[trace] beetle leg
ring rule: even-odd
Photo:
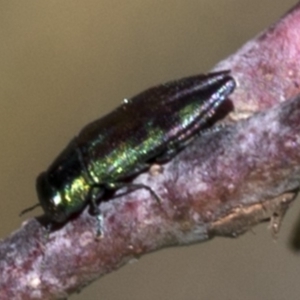
[[[137,189],[146,189],[150,194],[156,201],[159,204],[163,203],[161,199],[157,194],[151,187],[144,184],[137,184],[131,183],[127,183],[124,185],[128,188],[129,188],[129,192],[131,192]],[[133,190],[130,191],[130,189],[131,189]]]
[[[115,183],[106,183],[104,186],[108,189],[113,190],[117,190],[125,187],[128,190],[125,192],[117,195],[120,196],[133,192],[134,190],[141,189],[146,189],[156,201],[159,204],[161,204],[161,199],[154,190],[150,187],[144,184],[127,183],[123,182],[119,182]]]
[[[102,233],[103,223],[103,217],[100,210],[97,202],[99,201],[104,194],[104,190],[103,187],[98,186],[94,185],[96,186],[92,186],[90,194],[90,204],[89,202],[90,213],[94,216],[96,216],[97,222],[97,231],[96,235],[98,238],[101,237]]]

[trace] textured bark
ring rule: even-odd
[[[29,220],[21,228],[0,243],[0,299],[63,299],[103,275],[146,253],[170,246],[188,244],[208,240],[217,235],[235,237],[261,222],[271,220],[272,231],[277,234],[284,213],[294,199],[300,183],[300,96],[298,96],[300,84],[299,74],[300,44],[300,4],[299,4],[274,26],[248,43],[236,53],[218,65],[215,69],[230,69],[239,86],[230,98],[234,111],[226,117],[226,126],[199,138],[167,164],[140,175],[134,181],[151,186],[163,200],[160,206],[145,190],[139,190],[122,197],[115,198],[100,205],[103,216],[103,236],[99,239],[95,239],[96,220],[85,211],[62,227],[55,230],[47,237],[42,218]]]

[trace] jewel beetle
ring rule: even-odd
[[[152,163],[161,163],[167,161],[178,153],[182,149],[196,136],[207,127],[218,106],[232,93],[235,87],[235,82],[228,71],[221,71],[204,75],[198,75],[169,82],[151,88],[129,99],[125,99],[122,104],[110,113],[84,127],[70,142],[45,172],[39,175],[36,182],[36,187],[39,200],[39,204],[23,211],[22,214],[41,204],[48,221],[56,223],[66,223],[72,215],[81,212],[86,205],[90,205],[91,210],[96,216],[101,216],[98,206],[107,191],[115,191],[126,186],[129,192],[133,189],[145,188],[160,203],[159,197],[148,185],[128,183],[128,178],[148,170]]]

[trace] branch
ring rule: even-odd
[[[227,126],[223,129],[201,137],[167,164],[140,175],[133,181],[151,186],[163,200],[161,206],[144,190],[139,190],[122,197],[115,198],[99,205],[104,218],[102,239],[95,240],[96,220],[85,211],[62,227],[55,230],[47,237],[43,223],[43,218],[29,220],[17,231],[0,243],[0,299],[62,299],[85,286],[95,279],[120,267],[132,259],[164,247],[189,244],[208,240],[218,235],[235,237],[259,223],[271,219],[272,232],[277,233],[282,218],[289,205],[294,199],[299,186],[300,172],[300,121],[299,72],[300,4],[299,4],[274,26],[261,35],[249,42],[236,53],[218,65],[215,69],[231,69],[238,86],[231,98],[235,111],[227,116]]]

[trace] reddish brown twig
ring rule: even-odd
[[[34,219],[29,221],[0,244],[0,299],[61,299],[74,292],[99,277],[127,263],[131,259],[166,246],[188,244],[207,240],[217,235],[234,236],[244,232],[259,222],[272,219],[273,233],[277,232],[280,225],[281,218],[296,194],[299,187],[300,171],[300,97],[296,96],[299,92],[300,20],[300,3],[277,24],[255,39],[249,42],[235,54],[218,65],[216,69],[230,69],[239,86],[231,97],[235,110],[227,119],[229,125],[222,130],[203,136],[162,168],[161,172],[150,172],[139,176],[134,180],[151,186],[164,200],[159,206],[146,191],[140,190],[122,197],[100,204],[104,219],[103,236],[99,241],[95,239],[96,220],[86,212],[46,237],[44,228],[38,220]]]

